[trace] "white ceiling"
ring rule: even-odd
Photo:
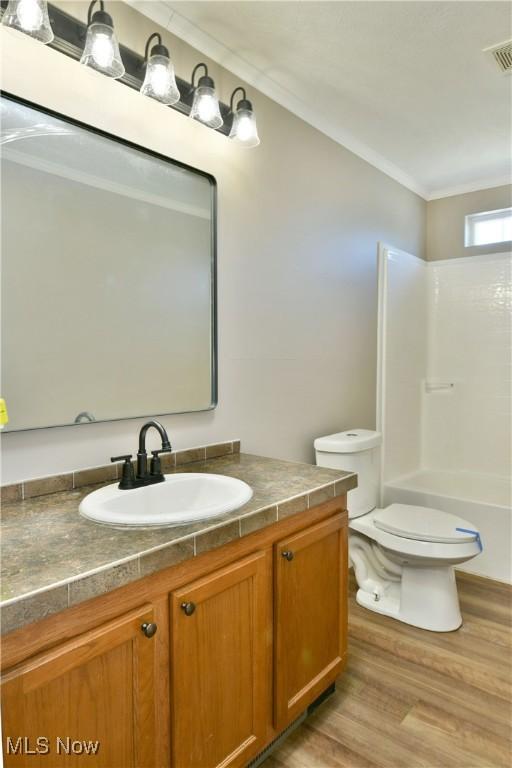
[[[252,1],[128,0],[141,11],[319,129],[428,199],[509,182],[511,165],[511,77],[502,74],[483,49],[510,38],[512,6],[500,0],[395,2],[386,0],[271,2]]]

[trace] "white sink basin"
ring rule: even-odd
[[[122,527],[128,526],[141,528],[166,527],[205,520],[237,509],[249,501],[253,494],[251,487],[243,481],[222,475],[198,473],[178,473],[165,476],[165,482],[129,490],[119,490],[117,483],[94,491],[83,499],[78,509],[82,516],[97,522]]]

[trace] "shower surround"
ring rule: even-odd
[[[484,544],[484,552],[468,564],[465,570],[504,581],[512,581],[511,550],[511,482],[512,282],[512,261],[510,252],[427,263],[401,251],[381,246],[379,250],[379,361],[377,422],[384,435],[382,455],[382,503],[400,502],[440,508],[468,519],[480,530]]]

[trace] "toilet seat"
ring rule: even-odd
[[[455,527],[460,527],[475,530],[474,526],[468,521],[440,510],[434,510],[424,507],[415,507],[411,505],[394,504],[387,508],[377,508],[366,514],[349,520],[349,529],[354,532],[363,534],[383,547],[386,551],[395,553],[396,555],[409,557],[417,561],[460,563],[476,555],[482,550],[478,536],[472,533],[468,534],[454,531]],[[407,529],[415,527],[404,520],[408,517],[410,510],[420,510],[411,516],[417,518],[421,515],[425,518],[434,512],[436,518],[440,515],[443,520],[440,524],[442,528],[434,527],[429,531],[426,527],[427,523],[420,518],[414,533]],[[401,529],[401,534],[384,528],[393,526],[393,521],[396,529]],[[395,509],[392,515],[387,514],[392,507],[400,507],[400,514]],[[396,514],[399,514],[400,523],[397,524]],[[438,541],[444,534],[444,540]],[[424,537],[419,539],[418,533]],[[376,518],[380,520],[378,525]]]
[[[457,516],[437,509],[401,504],[392,504],[388,507],[377,511],[373,517],[375,527],[387,533],[403,538],[426,542],[452,544],[466,543],[476,541],[477,535],[471,523]]]

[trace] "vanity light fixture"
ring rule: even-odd
[[[52,42],[54,38],[54,34],[49,20],[47,0],[10,0],[2,17],[1,23],[6,26],[16,29],[46,44]]]
[[[215,87],[213,79],[209,77],[207,65],[203,63],[199,63],[194,67],[191,78],[194,94],[190,117],[197,120],[214,129],[220,128],[223,124],[223,120],[220,111],[218,98],[215,91]],[[197,87],[195,83],[195,77],[196,73],[199,68],[204,68],[205,74],[198,79]]]
[[[174,67],[170,59],[169,50],[162,43],[161,35],[158,33],[153,33],[148,39],[146,44],[144,64],[146,69],[144,81],[140,90],[142,94],[155,99],[166,105],[171,105],[177,103],[180,99],[180,92],[177,86],[175,76]],[[151,42],[156,39],[157,43],[150,49]]]
[[[125,69],[121,57],[119,47],[114,31],[112,17],[104,11],[104,0],[94,0],[89,5],[88,14],[86,40],[80,63],[90,67],[112,78],[119,78],[124,75]],[[98,1],[101,8],[93,13],[93,9]]]
[[[155,31],[146,41],[144,56],[123,45],[123,61],[112,18],[106,11],[104,0],[94,0],[88,3],[87,24],[60,8],[64,3],[54,5],[46,0],[0,0],[1,9],[5,9],[0,19],[1,24],[18,30],[50,45],[54,49],[114,79],[120,79],[123,84],[180,112],[227,136],[236,144],[246,147],[254,147],[260,144],[254,111],[243,87],[236,87],[231,96],[230,105],[220,102],[215,89],[215,84],[204,62],[198,63],[192,71],[191,82],[177,76],[167,48],[163,43],[161,35]]]
[[[237,87],[232,93],[230,103],[230,111],[233,116],[232,126],[229,136],[236,144],[249,148],[255,147],[260,144],[255,116],[251,102],[247,98],[245,88],[241,87]],[[235,112],[234,109],[234,97],[238,91],[242,92],[242,99],[239,100]]]

